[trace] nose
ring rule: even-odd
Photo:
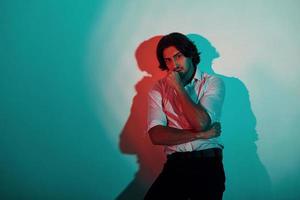
[[[170,66],[171,69],[173,69],[179,66],[179,65],[176,59],[174,57],[171,61]]]

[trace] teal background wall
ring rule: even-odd
[[[223,77],[229,85],[229,97],[223,114],[225,153],[224,163],[228,174],[227,188],[223,199],[299,199],[300,175],[300,155],[298,120],[300,116],[299,100],[300,46],[299,1],[294,0],[280,1],[146,1],[82,1],[78,0],[44,1],[10,1],[2,0],[0,4],[0,167],[0,199],[115,199],[135,177],[140,165],[136,155],[122,152],[119,146],[121,132],[129,116],[133,98],[136,94],[136,84],[149,73],[137,67],[135,52],[142,43],[156,36],[176,31],[188,34],[208,53],[203,55],[206,59],[200,66],[205,72],[205,66],[214,69],[213,73]],[[244,121],[238,118],[233,118],[234,114],[243,116]],[[216,50],[220,56],[213,56],[212,49]],[[251,165],[253,171],[248,170]]]

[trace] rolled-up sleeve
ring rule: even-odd
[[[148,115],[147,132],[153,127],[157,125],[162,125],[166,126],[167,124],[167,119],[165,114],[163,111],[162,98],[161,89],[158,84],[155,84],[153,88],[150,91],[148,95]]]
[[[211,76],[207,81],[206,85],[206,89],[203,96],[201,97],[200,101],[201,105],[205,108],[211,119],[211,123],[215,122],[220,121],[221,113],[225,95],[225,85],[222,79],[218,77],[214,76]]]

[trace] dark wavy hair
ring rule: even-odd
[[[197,48],[194,44],[188,37],[183,34],[176,32],[174,32],[169,34],[162,37],[158,43],[156,51],[156,55],[159,62],[159,68],[162,70],[168,70],[168,68],[165,63],[163,56],[163,52],[165,48],[167,48],[171,46],[175,46],[178,51],[179,51],[186,57],[192,58],[192,62],[195,68],[200,62],[200,53]]]

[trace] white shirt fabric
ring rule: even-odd
[[[149,93],[148,100],[148,132],[153,126],[160,125],[181,129],[193,129],[185,117],[179,101],[176,96],[176,92],[171,86],[167,85],[165,77],[157,82]],[[211,123],[216,122],[220,120],[221,112],[225,94],[225,85],[221,78],[201,72],[197,76],[197,73],[191,82],[184,87],[187,93],[194,103],[198,104],[200,100],[201,105],[205,108],[211,120]],[[219,138],[212,138],[210,139],[200,139],[190,142],[178,145],[165,146],[165,150],[166,154],[170,154],[177,152],[197,151],[212,148],[223,148],[222,144],[219,140]]]

